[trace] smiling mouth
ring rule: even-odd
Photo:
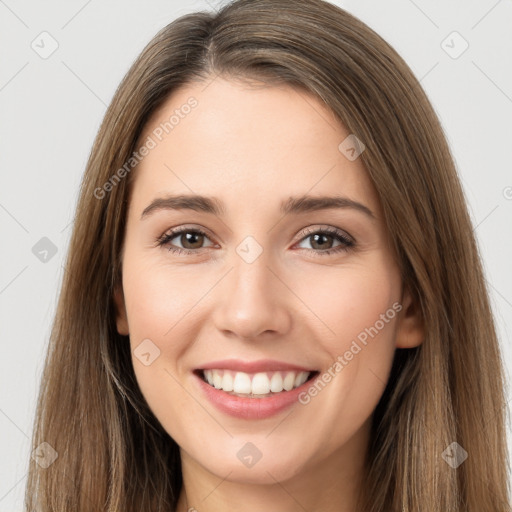
[[[205,382],[214,388],[223,391],[229,395],[250,398],[265,398],[288,392],[315,378],[320,373],[317,371],[298,371],[286,370],[249,373],[224,369],[205,369],[194,372]]]

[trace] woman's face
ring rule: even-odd
[[[275,483],[328,468],[338,474],[361,465],[368,438],[371,416],[388,379],[395,348],[417,346],[421,336],[414,319],[408,294],[402,295],[402,285],[389,240],[378,197],[357,152],[362,149],[317,98],[289,87],[258,87],[217,77],[212,83],[193,83],[175,92],[149,122],[141,138],[140,163],[135,171],[123,252],[122,289],[116,293],[118,331],[129,336],[137,383],[155,416],[180,447],[184,466],[233,481],[251,483]]]

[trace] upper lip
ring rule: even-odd
[[[207,363],[199,367],[200,370],[215,369],[225,369],[235,371],[240,371],[246,373],[255,373],[269,371],[278,371],[282,370],[295,371],[303,371],[312,372],[316,370],[304,366],[296,365],[281,361],[267,359],[263,359],[255,361],[246,361],[234,359],[227,359],[223,360],[219,360]]]

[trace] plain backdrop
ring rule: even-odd
[[[30,439],[40,376],[61,280],[79,185],[94,137],[117,85],[143,47],[159,29],[186,12],[217,9],[222,3],[217,0],[176,1],[172,0],[97,0],[37,1],[0,0],[0,224],[1,228],[0,293],[1,356],[0,363],[0,512],[20,511],[31,450]],[[420,80],[440,118],[457,163],[481,251],[508,374],[511,370],[512,270],[512,0],[386,0],[340,0],[335,3],[362,19],[382,36],[400,53]],[[42,261],[41,247],[49,251]]]

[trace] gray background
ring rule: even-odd
[[[34,1],[0,0],[0,219],[2,242],[0,254],[0,322],[2,339],[0,365],[0,512],[21,510],[30,449],[30,439],[39,380],[63,270],[62,262],[67,249],[79,184],[93,140],[112,95],[128,67],[157,30],[184,13],[221,6],[221,1],[162,1],[78,0],[38,2]],[[511,368],[512,280],[510,269],[512,258],[511,224],[512,216],[512,0],[451,1],[401,0],[342,0],[334,2],[362,19],[387,40],[403,56],[425,88],[443,124],[461,176],[484,263],[508,374]],[[46,236],[58,252],[40,253],[49,242],[40,240]],[[45,55],[58,43],[58,48],[50,55]]]

